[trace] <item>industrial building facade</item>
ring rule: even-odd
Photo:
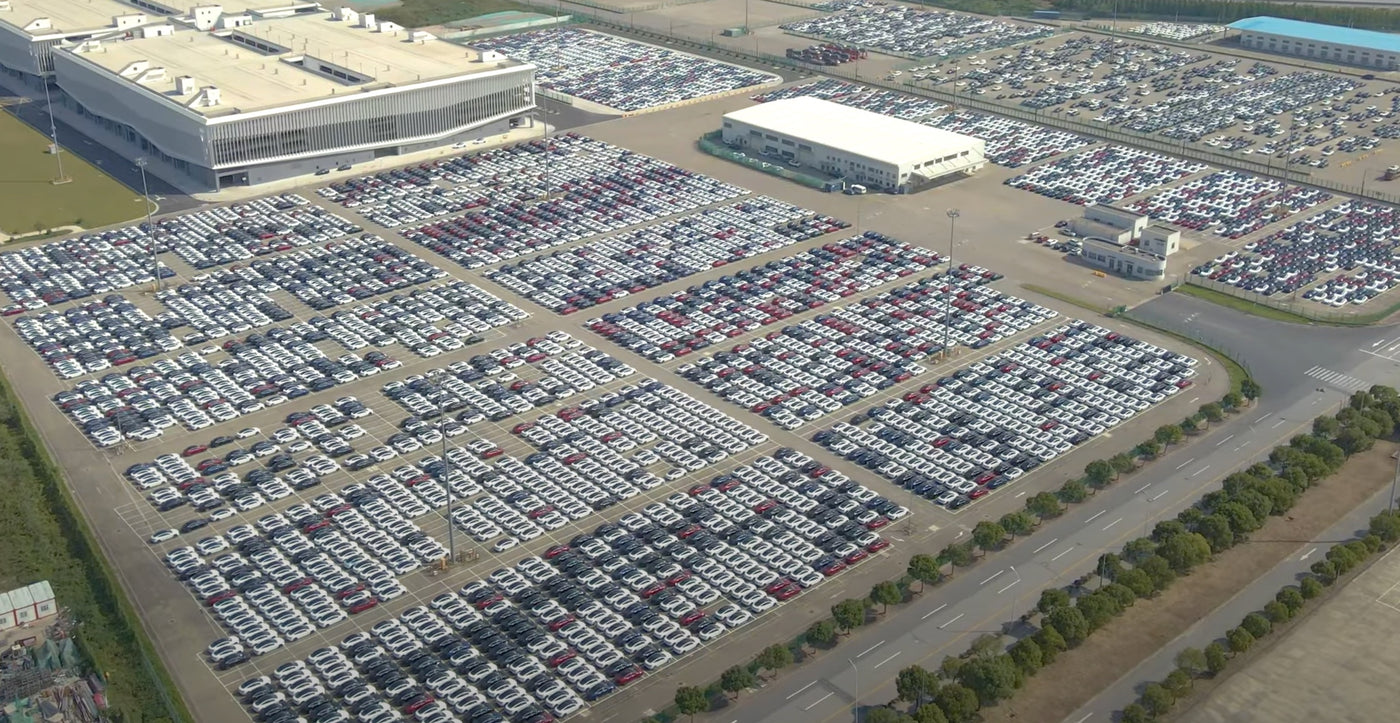
[[[970,173],[985,166],[985,141],[812,97],[804,96],[769,102],[725,114],[721,133],[725,144],[764,155],[793,167],[810,167],[852,183],[896,193],[908,193],[935,180],[959,173]]]
[[[219,6],[198,6],[179,16],[152,18],[139,13],[113,20],[117,31],[61,40],[42,63],[10,71],[11,75],[35,78],[51,94],[54,114],[128,158],[145,158],[150,171],[191,192],[265,183],[506,132],[534,107],[534,66],[465,48],[346,9],[333,13],[296,0],[243,0],[244,4],[277,9],[271,20],[256,12],[228,13]],[[32,58],[41,44],[31,36],[26,51],[15,56]],[[90,0],[52,0],[57,10]],[[11,29],[0,10],[0,35]],[[0,64],[9,51],[0,40]],[[91,0],[115,7],[118,0]]]
[[[1354,29],[1316,23],[1263,16],[1243,19],[1229,25],[1231,29],[1239,31],[1239,42],[1243,48],[1376,69],[1387,70],[1400,69],[1400,36],[1389,33]]]

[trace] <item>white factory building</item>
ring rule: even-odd
[[[230,6],[194,5],[178,10],[155,0],[0,0],[0,67],[12,79],[4,83],[43,102],[51,99],[55,115],[130,160],[145,159],[149,171],[190,192],[267,183],[506,132],[534,109],[534,65],[444,42],[429,33],[410,30],[343,7],[333,12],[300,0],[230,0]]]
[[[804,96],[762,103],[723,115],[722,138],[729,146],[764,155],[796,168],[807,167],[844,179],[849,183],[895,193],[911,192],[935,180],[955,174],[970,174],[985,165],[985,142],[979,139],[812,97]]]

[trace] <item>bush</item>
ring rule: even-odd
[[[1237,654],[1245,652],[1252,646],[1255,638],[1250,632],[1241,627],[1236,627],[1227,632],[1226,637],[1227,643],[1231,652]]]
[[[1317,579],[1310,577],[1306,577],[1300,582],[1299,589],[1300,595],[1306,600],[1313,599],[1319,596],[1323,590],[1323,586]]]
[[[1206,669],[1212,676],[1222,672],[1228,663],[1228,658],[1224,646],[1217,642],[1211,642],[1204,650],[1204,656]]]
[[[1258,613],[1249,613],[1242,621],[1239,627],[1245,630],[1256,639],[1261,638],[1268,634],[1272,629],[1272,625],[1267,617]]]
[[[826,647],[834,643],[837,635],[837,630],[833,621],[829,619],[825,619],[816,622],[811,625],[806,632],[805,637],[806,641],[814,645]]]

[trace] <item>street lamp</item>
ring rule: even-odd
[[[455,563],[457,559],[455,547],[455,522],[453,518],[454,494],[452,484],[452,472],[450,459],[447,453],[447,438],[445,422],[446,418],[440,418],[438,425],[438,430],[441,436],[441,457],[443,464],[441,479],[446,490],[447,496],[448,549],[450,562]],[[435,385],[440,398],[444,396],[443,380],[446,374],[442,369],[436,369],[429,373],[429,381]],[[434,404],[440,403],[438,399]]]
[[[861,713],[862,711],[860,703],[860,676],[858,667],[853,658],[848,658],[848,662],[851,666],[855,674],[855,693],[853,700],[855,723],[861,723]]]
[[[135,162],[139,169],[142,183],[143,199],[145,203],[146,231],[149,235],[149,247],[152,270],[154,277],[154,290],[158,293],[161,289],[161,277],[156,244],[156,236],[151,217],[151,202],[149,197],[146,173],[147,161],[145,157],[138,157]]]
[[[950,221],[948,261],[948,268],[945,276],[951,277],[953,269],[953,258],[954,240],[956,220],[960,215],[960,211],[955,208],[947,209],[946,214]],[[943,343],[943,355],[946,360],[951,351],[949,347],[951,324],[951,302],[953,294],[949,291],[945,298],[945,307]]]
[[[61,158],[62,150],[58,140],[55,121],[47,79],[41,78],[45,94],[46,106],[50,124],[50,136],[53,146],[53,153],[55,157],[57,166],[57,177],[51,182],[55,185],[70,183],[72,179],[66,176],[63,170]]]

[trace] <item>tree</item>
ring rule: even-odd
[[[953,681],[957,679],[960,670],[966,661],[961,657],[953,655],[949,655],[944,658],[940,665],[939,673],[945,680]]]
[[[1139,598],[1149,598],[1157,591],[1151,579],[1144,571],[1135,568],[1123,572],[1115,582],[1124,586],[1130,590]]]
[[[1240,396],[1251,401],[1258,399],[1262,393],[1262,387],[1252,378],[1247,377],[1241,383],[1240,390],[1237,396]],[[1226,395],[1227,399],[1236,393],[1232,392]],[[1238,407],[1240,403],[1236,403],[1234,406]]]
[[[1317,579],[1310,577],[1306,577],[1300,582],[1299,591],[1303,598],[1306,600],[1315,598],[1321,594],[1323,590],[1323,586]]]
[[[933,673],[918,665],[913,665],[900,670],[896,679],[897,700],[912,703],[916,708],[922,705],[925,700],[934,696],[938,689],[939,684]]]
[[[680,713],[689,716],[691,722],[696,713],[706,712],[710,707],[709,699],[702,688],[694,686],[681,686],[676,690],[674,701]]]
[[[976,716],[979,706],[977,694],[963,685],[954,683],[942,687],[935,695],[935,703],[944,714],[949,723],[966,723],[972,720]]]
[[[870,600],[883,606],[881,614],[886,613],[890,604],[897,604],[903,601],[903,593],[893,581],[883,581],[874,585],[870,594]]]
[[[1090,485],[1097,487],[1104,487],[1115,479],[1115,473],[1112,466],[1106,460],[1095,460],[1088,463],[1085,468],[1085,481]]]
[[[1181,521],[1174,519],[1166,519],[1159,522],[1155,525],[1151,534],[1152,539],[1160,545],[1163,542],[1170,537],[1188,532],[1185,526]]]
[[[970,658],[987,658],[992,657],[1000,653],[1003,646],[1001,634],[989,633],[985,633],[974,640],[969,648]]]
[[[1136,461],[1132,455],[1127,453],[1118,453],[1108,460],[1115,472],[1119,474],[1125,474],[1130,473],[1136,470],[1137,465]]]
[[[905,713],[900,712],[884,706],[876,706],[867,708],[862,718],[866,723],[914,723],[914,718]]]
[[[1177,667],[1193,677],[1197,677],[1207,670],[1206,655],[1200,648],[1188,647],[1180,650],[1175,659]]]
[[[1205,515],[1196,526],[1196,530],[1209,544],[1212,554],[1222,552],[1232,547],[1235,543],[1235,535],[1229,519],[1220,514]]]
[[[1131,564],[1138,565],[1144,560],[1152,556],[1156,550],[1156,544],[1152,539],[1145,537],[1140,537],[1129,541],[1124,547],[1122,557]]]
[[[1227,632],[1226,637],[1227,644],[1231,652],[1237,654],[1247,651],[1255,640],[1254,636],[1242,627],[1236,627]]]
[[[1149,683],[1144,689],[1141,699],[1143,707],[1154,717],[1160,717],[1169,711],[1175,702],[1175,698],[1167,688],[1158,683]]]
[[[1343,429],[1336,438],[1337,445],[1348,455],[1353,455],[1371,448],[1375,440],[1373,436],[1367,434],[1358,426],[1348,426]]]
[[[949,565],[953,570],[957,567],[970,565],[974,559],[973,550],[970,544],[966,543],[952,543],[943,549],[936,558]]]
[[[1200,416],[1210,423],[1216,423],[1222,421],[1225,416],[1220,404],[1212,402],[1201,406],[1199,410]]]
[[[1026,502],[1026,509],[1043,520],[1056,517],[1063,513],[1063,507],[1053,493],[1043,492],[1028,498]]]
[[[1242,537],[1258,529],[1262,523],[1247,506],[1237,501],[1231,501],[1220,505],[1216,513],[1225,519],[1229,524],[1235,536]]]
[[[763,668],[775,672],[792,664],[794,659],[791,649],[786,644],[776,643],[762,650],[754,660]]]
[[[1039,644],[1031,636],[1018,641],[1009,648],[1008,654],[1025,675],[1032,675],[1040,669],[1044,663],[1043,654]]]
[[[1335,580],[1338,574],[1336,566],[1331,560],[1320,560],[1310,565],[1310,570],[1316,577],[1315,579],[1325,585],[1331,585]]]
[[[975,525],[972,534],[972,541],[985,552],[999,548],[1005,540],[1007,533],[1003,527],[995,522],[984,520]]]
[[[816,645],[825,647],[830,645],[835,641],[837,631],[833,620],[825,619],[813,623],[807,630],[805,637],[808,642]]]
[[[1114,582],[1102,588],[1101,593],[1108,596],[1119,606],[1120,610],[1132,606],[1136,601],[1138,597],[1134,591],[1126,586],[1118,582]]]
[[[1375,535],[1385,542],[1392,542],[1400,538],[1400,516],[1392,513],[1381,513],[1372,518],[1369,525],[1369,532]]]
[[[914,717],[917,723],[948,723],[948,719],[941,708],[934,704],[928,704],[919,707],[916,711]]]
[[[836,624],[841,630],[848,632],[866,623],[866,600],[850,598],[832,606],[832,615]]]
[[[940,581],[942,577],[941,566],[933,556],[921,553],[911,556],[906,574],[920,583],[919,592],[923,591],[925,584],[935,584]]]
[[[1167,560],[1160,556],[1154,554],[1142,562],[1137,568],[1147,574],[1152,581],[1154,588],[1159,591],[1168,588],[1175,578],[1175,574]]]
[[[1029,514],[1023,511],[1013,511],[1003,516],[998,523],[1013,537],[1028,535],[1033,531],[1036,525],[1036,520]]]
[[[1336,437],[1340,430],[1341,426],[1334,416],[1328,415],[1321,415],[1314,420],[1312,427],[1313,434],[1322,437],[1330,439]]]
[[[1072,648],[1078,646],[1088,635],[1090,631],[1089,625],[1083,613],[1075,607],[1064,606],[1056,608],[1047,614],[1047,623],[1054,626],[1064,639],[1067,645]]]
[[[1271,601],[1266,603],[1263,609],[1264,615],[1272,624],[1280,624],[1287,621],[1291,617],[1292,613],[1288,607],[1282,603],[1277,601]]]
[[[1148,459],[1154,459],[1161,453],[1162,445],[1154,439],[1150,439],[1141,443],[1135,447],[1134,452],[1140,457]]]
[[[1044,614],[1048,614],[1053,610],[1057,608],[1070,606],[1071,602],[1071,598],[1068,592],[1060,588],[1048,588],[1043,590],[1037,604],[1037,610]]]
[[[1116,580],[1118,576],[1125,570],[1120,557],[1116,554],[1110,552],[1100,555],[1096,564],[1095,573],[1099,576],[1107,580]]]
[[[1158,554],[1167,560],[1175,572],[1179,574],[1185,574],[1198,565],[1210,559],[1211,549],[1209,542],[1198,533],[1187,533],[1170,537],[1158,547]]]
[[[1288,609],[1290,616],[1297,613],[1305,604],[1305,600],[1300,592],[1297,588],[1287,587],[1280,590],[1276,595],[1276,601],[1282,604]]]
[[[736,665],[725,670],[720,676],[720,685],[722,689],[737,698],[740,692],[756,685],[758,680],[746,665]]]
[[[1178,425],[1183,432],[1187,434],[1196,434],[1200,429],[1200,425],[1195,416],[1188,416],[1181,421]]]
[[[1268,634],[1272,630],[1272,625],[1267,617],[1258,613],[1249,613],[1242,621],[1240,627],[1247,631],[1256,639],[1261,638]]]
[[[1216,675],[1224,669],[1228,663],[1228,658],[1226,654],[1226,649],[1220,643],[1212,641],[1204,650],[1204,655],[1206,670],[1212,675]]]
[[[1154,440],[1165,447],[1174,444],[1179,443],[1183,437],[1183,431],[1179,425],[1169,424],[1160,426],[1154,433]]]
[[[962,668],[959,674],[959,681],[974,692],[982,705],[989,705],[1013,696],[1015,690],[1020,687],[1024,679],[1023,674],[1019,668],[1008,655],[1002,654],[993,657],[974,659]]]
[[[1058,501],[1068,504],[1076,504],[1084,501],[1088,495],[1088,489],[1081,480],[1067,480],[1051,498],[1058,497]],[[1051,507],[1052,516],[1060,514],[1063,509],[1057,504]]]
[[[1058,654],[1066,650],[1068,646],[1063,637],[1053,625],[1047,624],[1038,631],[1032,637],[1041,649],[1043,663],[1048,664],[1054,661]]]
[[[1120,714],[1120,723],[1149,723],[1152,718],[1141,704],[1134,702],[1123,708]]]
[[[1191,690],[1193,678],[1191,674],[1179,668],[1166,675],[1168,676],[1163,680],[1163,685],[1174,697],[1179,698],[1185,695]]]
[[[1100,591],[1079,597],[1076,603],[1076,608],[1082,615],[1088,626],[1089,632],[1099,629],[1122,611],[1121,606],[1111,597]]]

